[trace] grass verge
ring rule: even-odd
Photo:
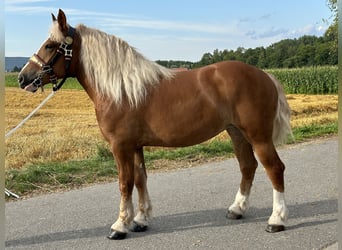
[[[99,146],[96,155],[90,160],[79,161],[53,162],[31,165],[21,169],[11,169],[6,171],[6,187],[21,196],[29,195],[38,192],[52,192],[58,190],[65,190],[90,184],[112,180],[117,177],[117,170],[111,152],[104,146]],[[214,140],[209,142],[190,147],[170,149],[145,150],[145,158],[147,169],[157,169],[161,160],[166,160],[168,164],[176,161],[178,166],[186,165],[190,162],[201,162],[202,160],[209,161],[218,157],[223,157],[227,158],[233,156],[233,147],[231,141]],[[332,123],[307,125],[293,129],[293,132],[295,141],[290,141],[290,143],[301,142],[305,140],[328,135],[337,134],[337,122]]]

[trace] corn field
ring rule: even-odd
[[[338,66],[316,66],[314,67],[309,67],[289,69],[284,68],[278,69],[269,69],[264,70],[274,75],[282,84],[287,94],[338,94]],[[7,87],[18,86],[16,73],[9,73],[5,75],[5,82]],[[67,80],[67,82],[62,88],[81,89],[81,87],[75,78],[71,78]]]
[[[282,84],[287,94],[338,94],[338,66],[317,66],[315,67],[311,67],[288,69],[273,69],[265,70],[269,73],[273,74]]]

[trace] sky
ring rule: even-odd
[[[199,61],[204,53],[211,52],[215,49],[224,50],[222,49],[234,50],[239,47],[252,48],[261,46],[266,47],[281,40],[289,38],[298,38],[304,35],[323,35],[329,24],[322,19],[331,20],[331,12],[326,4],[326,0],[183,0],[125,0],[5,0],[5,56],[23,56],[28,57],[35,53],[42,43],[48,36],[48,32],[51,25],[51,12],[57,16],[59,7],[66,13],[68,23],[72,26],[82,23],[90,27],[98,29],[121,38],[126,41],[151,60],[176,60]]]

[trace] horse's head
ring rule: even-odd
[[[57,90],[60,86],[57,85],[57,80],[65,77],[64,82],[67,76],[72,76],[70,70],[72,55],[73,44],[75,29],[67,24],[66,17],[63,11],[59,10],[57,19],[52,13],[52,20],[53,22],[49,38],[47,39],[33,56],[29,60],[18,75],[18,81],[21,88],[28,91],[35,92],[39,88],[50,82],[54,85],[54,89]]]

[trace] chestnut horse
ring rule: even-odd
[[[284,191],[284,166],[275,149],[275,144],[283,142],[291,132],[289,121],[290,117],[290,109],[280,83],[272,76],[252,66],[236,61],[226,61],[187,71],[175,72],[147,59],[124,41],[116,37],[80,24],[74,28],[68,24],[64,12],[60,9],[57,19],[52,15],[53,21],[49,37],[27,63],[18,76],[20,87],[28,91],[34,92],[45,84],[52,82],[55,90],[59,89],[67,77],[76,77],[93,102],[99,127],[104,137],[109,143],[117,164],[121,197],[119,215],[117,221],[112,225],[108,239],[124,239],[129,230],[139,232],[147,229],[152,207],[147,188],[147,178],[144,161],[143,146],[183,147],[203,142],[226,130],[230,135],[239,164],[242,176],[241,182],[233,204],[228,209],[227,218],[240,219],[248,208],[248,200],[257,165],[256,154],[264,167],[273,187],[273,211],[269,219],[266,231],[275,232],[284,230],[288,212],[285,202]],[[132,193],[134,184],[138,192],[137,214],[134,216]],[[64,79],[58,84],[56,79]]]

